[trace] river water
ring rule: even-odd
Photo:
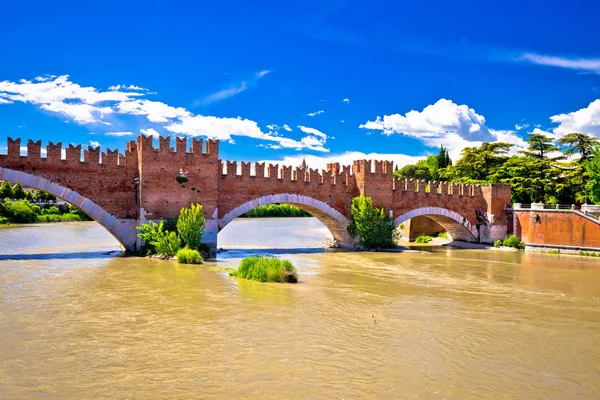
[[[115,240],[94,222],[25,226],[0,230],[0,399],[41,398],[184,398],[331,399],[335,398],[432,399],[600,399],[600,260],[561,255],[472,250],[438,249],[432,253],[350,253],[320,250],[326,231],[313,219],[236,220],[219,235],[220,245],[233,249],[198,267],[151,259],[114,257],[110,252],[119,248]],[[265,284],[231,278],[219,268],[236,266],[242,256],[258,253],[273,253],[292,260],[299,270],[301,282],[297,285]]]

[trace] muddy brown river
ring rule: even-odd
[[[230,250],[200,267],[150,259],[114,257],[119,244],[95,222],[22,226],[0,230],[0,399],[60,399],[71,398],[168,399],[233,398],[282,399],[600,399],[600,259],[551,254],[434,248],[432,253],[353,253],[322,250],[326,230],[317,220],[309,219],[235,220],[219,236],[220,245]],[[235,267],[243,256],[259,253],[289,258],[298,268],[301,281],[298,285],[264,284],[232,278],[218,268]]]

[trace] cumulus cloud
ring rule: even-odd
[[[147,136],[151,136],[155,138],[159,138],[160,136],[159,132],[152,128],[147,128],[149,129],[142,129],[139,131],[143,134]]]
[[[104,104],[111,102],[124,102],[143,95],[143,93],[117,90],[102,91],[92,87],[83,87],[70,81],[68,75],[56,76],[38,77],[33,80],[22,79],[17,82],[5,81],[0,82],[0,97],[3,103],[10,102],[20,102],[33,104],[47,111],[69,117],[76,122],[84,124],[102,122],[110,124],[102,119],[106,116],[115,112],[113,108]]]
[[[555,115],[550,117],[550,121],[559,125],[552,130],[556,136],[561,137],[572,132],[580,132],[600,137],[600,98],[593,101],[586,107],[576,111]]]
[[[70,81],[68,75],[37,77],[32,80],[6,81],[0,82],[0,99],[2,104],[17,102],[29,103],[38,106],[40,109],[69,118],[64,122],[72,121],[81,124],[111,124],[107,117],[115,118],[120,115],[138,116],[173,133],[190,136],[202,136],[234,142],[234,136],[244,136],[268,142],[271,148],[284,148],[303,149],[324,152],[330,151],[325,147],[327,136],[304,131],[305,136],[294,139],[283,136],[279,131],[280,127],[274,125],[267,128],[278,128],[264,133],[255,121],[239,117],[235,118],[208,116],[195,114],[184,108],[145,98],[149,94],[148,90],[134,85],[115,85],[106,90],[102,90],[91,87],[83,87]],[[134,133],[122,131],[105,133],[110,136],[128,136]],[[153,128],[140,131],[148,135],[157,136],[158,132]],[[259,79],[268,74],[268,70],[257,72],[253,79]],[[285,124],[282,129],[290,133],[293,129]]]
[[[350,99],[348,98],[344,98],[343,101],[345,103],[350,103]]]
[[[543,65],[590,72],[600,74],[600,58],[586,58],[580,57],[558,56],[552,56],[528,52],[523,54],[517,59],[519,60],[528,62],[539,65]]]
[[[313,116],[320,115],[318,114],[322,114],[326,111],[322,110],[318,110],[318,111],[310,113],[307,114],[307,115],[312,117]]]
[[[386,135],[400,134],[421,140],[426,146],[433,147],[446,146],[452,158],[458,158],[463,148],[470,146],[478,146],[484,142],[493,142],[501,140],[518,145],[522,145],[522,139],[512,131],[499,131],[488,128],[484,117],[466,105],[459,105],[450,100],[440,99],[436,103],[427,106],[421,111],[412,110],[404,114],[395,114],[378,117],[373,121],[368,121],[358,127],[371,131],[377,130]]]
[[[97,141],[89,141],[89,145],[93,147],[94,148],[100,147],[100,143]]]

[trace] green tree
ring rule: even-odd
[[[600,146],[595,146],[592,152],[590,159],[586,162],[585,166],[588,177],[586,188],[588,193],[591,200],[595,204],[600,204]]]
[[[502,142],[489,143],[485,142],[478,147],[467,147],[462,150],[461,157],[453,166],[447,167],[441,178],[459,183],[480,182],[488,182],[491,174],[495,172],[498,168],[508,160],[507,153],[513,145]]]
[[[13,198],[19,200],[24,199],[26,198],[26,194],[20,183],[18,183],[13,186]]]
[[[353,198],[351,208],[351,218],[350,230],[359,240],[362,245],[368,249],[376,249],[394,246],[397,235],[395,223],[392,217],[388,216],[383,207],[378,208],[374,207],[371,198],[362,195]]]
[[[180,210],[180,214],[177,223],[177,230],[185,245],[191,249],[197,250],[200,248],[201,242],[204,232],[205,219],[203,213],[203,207],[199,204],[191,204],[189,208],[184,208]]]
[[[420,160],[415,164],[409,164],[398,170],[394,171],[394,176],[397,178],[416,179],[423,180],[439,180],[439,169],[438,158],[436,155],[430,154],[424,159]]]
[[[437,164],[439,169],[443,169],[448,167],[452,165],[452,162],[449,156],[447,149],[442,145],[441,144],[439,153],[437,156]]]
[[[563,151],[564,155],[569,156],[576,154],[580,155],[578,162],[582,165],[593,156],[594,147],[598,144],[598,139],[594,137],[578,132],[574,132],[566,135],[558,140],[558,144],[562,146],[567,146],[567,149]]]
[[[549,153],[560,150],[560,148],[552,143],[552,138],[538,133],[532,133],[528,134],[529,138],[525,141],[528,143],[528,149],[519,151],[522,154],[528,157],[540,160],[548,159]],[[558,159],[563,158],[563,156],[554,158],[554,160]]]
[[[494,182],[507,183],[511,185],[513,202],[543,202],[552,204],[569,197],[568,183],[564,171],[559,168],[557,161],[564,156],[549,157],[550,153],[559,149],[552,144],[552,139],[541,134],[530,134],[527,140],[528,148],[518,152],[525,155],[520,157],[516,156],[512,157],[499,167],[490,177],[490,181]]]
[[[10,198],[11,200],[13,197],[13,189],[9,182],[5,181],[0,186],[0,199]]]

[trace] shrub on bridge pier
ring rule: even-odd
[[[394,247],[398,234],[394,219],[386,214],[384,207],[374,207],[371,198],[362,195],[353,198],[351,208],[352,220],[349,228],[352,234],[358,238],[362,246],[368,249],[376,249]]]
[[[203,212],[203,206],[199,204],[191,204],[189,208],[184,208],[180,210],[180,214],[177,223],[177,231],[186,246],[193,250],[197,250],[200,248],[201,242],[204,232],[205,218]]]

